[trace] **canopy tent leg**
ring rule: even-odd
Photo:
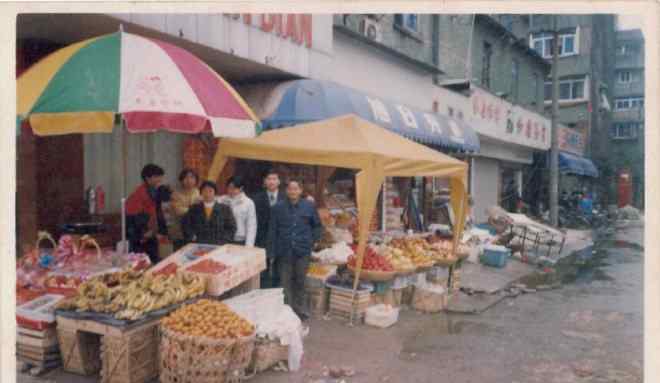
[[[357,202],[359,222],[359,238],[355,271],[352,296],[352,309],[350,315],[350,325],[353,325],[354,316],[356,305],[356,294],[361,270],[368,238],[371,219],[376,208],[376,204],[378,196],[378,192],[385,179],[382,165],[379,166],[373,161],[370,167],[362,169],[356,176],[356,186]]]
[[[121,223],[122,237],[120,246],[122,255],[130,251],[127,239],[126,207],[126,202],[128,190],[128,182],[127,178],[128,172],[127,168],[128,166],[128,139],[125,124],[123,118],[120,118],[119,126],[121,137],[122,165],[122,187],[121,210]]]

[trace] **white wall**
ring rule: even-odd
[[[259,63],[268,65],[302,77],[323,78],[328,74],[332,60],[333,39],[332,14],[312,14],[312,48],[297,44],[288,39],[281,38],[274,33],[266,33],[259,28],[261,15],[252,13],[252,25],[246,25],[242,18],[234,19],[224,14],[215,14],[111,14],[116,18],[158,31],[171,34],[208,47]]]
[[[472,191],[472,196],[474,201],[473,214],[475,221],[479,223],[487,221],[486,209],[499,203],[500,166],[498,160],[486,158],[475,158],[473,162],[474,179],[474,183]]]
[[[124,181],[127,183],[127,195],[142,183],[140,174],[143,167],[149,163],[154,163],[162,167],[165,171],[164,183],[178,188],[177,177],[183,166],[183,145],[184,135],[165,132],[142,134],[133,134],[125,131],[127,145],[126,150],[128,154],[127,163],[127,175],[123,176],[122,148],[121,129],[115,128],[111,134],[93,134],[83,135],[84,143],[84,178],[85,188],[101,185],[106,193],[106,213],[118,213],[120,209],[120,203]]]
[[[330,80],[381,98],[385,100],[396,102],[425,111],[431,111],[433,104],[431,93],[433,85],[432,76],[429,72],[414,67],[389,53],[380,51],[376,48],[339,33],[335,33],[333,46],[334,56],[330,73]]]

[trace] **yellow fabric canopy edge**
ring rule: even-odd
[[[29,120],[31,126],[35,134],[41,136],[63,135],[67,134],[84,133],[111,133],[114,126],[115,112],[108,112],[99,111],[95,112],[82,112],[60,113],[40,113],[30,115]]]

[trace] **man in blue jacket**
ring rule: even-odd
[[[302,183],[296,180],[291,180],[286,187],[287,198],[275,204],[272,209],[270,217],[267,246],[267,254],[269,258],[275,258],[278,265],[280,277],[280,282],[284,290],[286,301],[304,322],[309,318],[309,313],[307,299],[305,292],[305,279],[309,265],[309,261],[314,244],[321,239],[322,225],[314,203],[306,199],[301,198],[303,190]]]

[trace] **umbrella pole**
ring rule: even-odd
[[[124,121],[121,118],[120,127],[121,140],[122,170],[122,197],[121,202],[122,234],[122,252],[126,253],[130,250],[127,242],[126,227],[126,207],[125,207],[127,192],[127,160],[128,154],[127,135],[125,131]]]

